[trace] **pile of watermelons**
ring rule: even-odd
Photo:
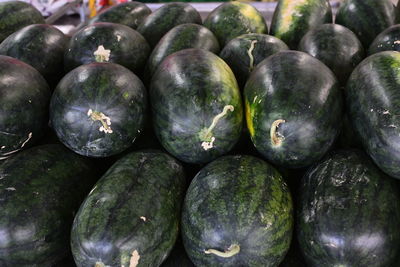
[[[118,267],[186,266],[387,267],[400,267],[400,194],[398,187],[400,176],[400,52],[400,16],[390,0],[344,0],[335,16],[335,25],[329,1],[323,0],[279,0],[270,28],[261,14],[248,3],[230,2],[218,6],[203,22],[197,11],[187,3],[168,3],[153,12],[143,3],[129,2],[113,7],[100,14],[72,36],[66,36],[52,25],[46,25],[39,12],[25,2],[0,2],[0,267],[39,266]]]

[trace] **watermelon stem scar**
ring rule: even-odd
[[[200,131],[199,136],[200,140],[203,141],[201,145],[205,151],[206,150],[213,148],[213,144],[215,140],[215,138],[212,133],[212,131],[216,126],[218,122],[222,117],[226,115],[228,111],[234,112],[234,107],[231,105],[226,105],[223,109],[223,111],[214,117],[212,122],[210,126],[208,128],[204,128]]]
[[[285,138],[284,136],[277,132],[277,128],[278,129],[280,124],[285,123],[286,121],[282,119],[278,119],[273,122],[271,126],[270,133],[271,143],[273,147],[279,147],[281,146],[283,141]]]
[[[3,157],[0,157],[0,161],[1,160],[8,158],[9,155],[10,157],[10,155],[19,151],[30,141],[33,135],[32,132],[30,132],[27,139],[23,141],[20,147],[21,148],[16,149],[12,151],[7,152],[2,154]],[[2,146],[1,149],[4,149],[5,147],[6,146]],[[12,135],[14,135],[13,133]]]
[[[205,254],[213,254],[220,257],[227,258],[231,257],[239,253],[240,251],[240,246],[237,244],[232,244],[227,250],[223,252],[213,249],[209,249],[204,251]]]
[[[252,40],[254,41],[251,41],[250,47],[248,51],[247,52],[248,55],[250,59],[249,70],[252,71],[254,67],[254,58],[252,54],[253,51],[255,47],[255,45],[257,42],[257,40]]]
[[[100,112],[94,111],[91,110],[93,109],[89,109],[87,115],[94,121],[100,121],[102,125],[99,129],[100,132],[110,133],[114,132],[113,131],[110,126],[111,124],[111,119],[104,114]]]
[[[94,52],[94,54],[96,62],[107,62],[109,61],[110,53],[111,55],[111,50],[107,49],[105,49],[103,45],[101,45],[97,47],[99,48]]]

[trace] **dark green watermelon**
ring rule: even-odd
[[[220,56],[232,69],[236,77],[241,88],[243,87],[253,69],[263,60],[274,53],[289,49],[287,45],[282,41],[270,35],[254,33],[242,35],[231,40],[223,49],[220,54]]]
[[[283,41],[292,49],[296,49],[302,37],[310,30],[322,24],[332,22],[332,11],[328,0],[323,0],[279,0],[278,4],[273,15],[270,32],[271,35],[275,36]]]
[[[400,114],[400,81],[399,77],[400,73],[400,53],[393,51],[386,51],[372,55],[359,64],[350,77],[346,89],[346,99],[349,118],[357,134],[360,138],[366,151],[372,158],[379,168],[389,175],[400,179],[400,118],[398,114]]]
[[[234,1],[222,4],[212,11],[207,17],[204,22],[204,25],[214,33],[222,47],[226,45],[232,39],[241,35],[249,33],[267,33],[268,31],[267,25],[264,18],[260,12],[250,4],[237,1]]]
[[[208,162],[231,150],[240,136],[242,127],[242,102],[239,89],[233,73],[224,61],[212,53],[201,49],[185,49],[168,56],[159,66],[152,79],[150,90],[150,100],[152,107],[154,130],[161,143],[167,151],[182,161],[190,163],[203,163]]]
[[[151,12],[151,9],[144,4],[140,2],[133,1],[131,2],[127,2],[118,4],[107,9],[102,12],[91,19],[89,23],[92,24],[98,22],[108,22],[122,24],[130,27],[135,30],[144,20]]]
[[[109,266],[138,267],[159,266],[166,258],[172,249],[177,238],[181,206],[184,194],[185,180],[182,166],[174,159],[165,153],[156,151],[143,151],[129,154],[115,163],[97,183],[82,205],[74,221],[71,236],[71,246],[77,267],[102,267]]]
[[[378,35],[374,40],[370,46],[368,52],[369,55],[384,51],[399,51],[400,53],[400,24],[398,24],[390,27],[385,30]]]
[[[45,23],[45,21],[41,14],[36,8],[29,4],[25,2],[21,1],[6,1],[0,3],[0,43],[7,37],[11,34],[20,29],[28,25],[33,24],[41,24]]]
[[[147,42],[141,34],[127,26],[113,23],[100,22],[88,26],[82,29],[73,35],[68,45],[64,60],[65,70],[70,70],[81,65],[96,62],[107,62],[116,63],[122,65],[139,75],[141,74],[145,65],[148,56],[150,52],[150,48]]]
[[[147,79],[149,80],[156,70],[158,66],[164,58],[173,53],[184,49],[193,48],[205,49],[214,53],[218,53],[220,49],[218,41],[212,32],[206,28],[200,25],[196,24],[189,23],[187,24],[182,24],[177,26],[172,29],[166,34],[164,36],[153,50],[148,60],[146,67],[145,74]]]
[[[222,157],[209,164],[198,173],[190,185],[185,198],[182,216],[182,235],[185,248],[190,258],[196,266],[261,266],[266,267],[279,265],[289,248],[292,236],[293,224],[293,211],[291,195],[287,186],[278,171],[264,161],[252,156],[235,155]]]
[[[37,141],[44,133],[48,119],[48,107],[51,92],[44,78],[35,69],[19,60],[6,56],[0,56],[0,160],[12,154],[19,151]]]
[[[360,151],[341,151],[330,155],[321,162],[309,170],[302,181],[300,191],[300,206],[298,210],[297,220],[298,224],[297,234],[303,254],[309,267],[332,266],[346,266],[391,267],[399,266],[395,260],[400,247],[400,198],[396,182],[379,171],[371,161]]]
[[[27,26],[8,36],[0,45],[0,54],[16,58],[32,66],[41,73],[44,78],[51,84],[55,85],[62,76],[64,71],[63,66],[63,61],[65,49],[68,41],[65,35],[58,29],[50,25],[44,24],[35,24],[33,25]]]
[[[145,110],[147,105],[146,89],[140,80],[129,70],[119,65],[111,63],[93,63],[78,67],[66,75],[59,83],[53,94],[50,105],[50,119],[52,126],[61,142],[74,151],[79,154],[92,157],[107,157],[121,152],[130,146],[142,130],[143,126]]]
[[[35,147],[22,152],[4,161],[0,166],[0,265],[5,267],[20,266],[41,267],[46,266],[61,266],[56,263],[70,254],[69,235],[74,215],[82,201],[96,180],[94,169],[88,162],[61,145],[45,145]]]
[[[197,10],[187,3],[178,3],[168,3],[163,5],[158,9],[148,16],[146,18],[139,26],[137,30],[143,35],[148,42],[153,49],[162,37],[169,31],[173,28],[178,25],[187,23],[202,24],[202,20],[200,15]]]
[[[367,49],[376,36],[387,28],[395,23],[395,9],[391,0],[348,0],[342,2],[339,9],[336,14],[335,23],[342,25],[348,28],[356,34],[363,45],[365,49]]]
[[[287,168],[298,168],[307,166],[318,160],[329,150],[340,130],[342,114],[342,95],[336,79],[332,72],[322,63],[318,60],[305,53],[296,51],[284,51],[273,55],[262,61],[253,72],[245,86],[244,95],[247,125],[253,142],[258,151],[267,159],[277,165]]]
[[[341,84],[345,84],[352,71],[363,59],[365,55],[364,49],[361,43],[355,34],[347,28],[337,24],[324,24],[308,32],[302,39],[297,50],[305,52],[318,59],[331,69],[338,79]]]

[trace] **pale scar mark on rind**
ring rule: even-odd
[[[108,62],[111,54],[111,50],[107,49],[105,49],[103,45],[100,45],[94,53],[95,59],[98,62]]]
[[[132,255],[130,259],[130,263],[129,267],[136,267],[139,263],[140,256],[137,250],[134,250],[131,255]]]
[[[10,155],[19,151],[30,141],[33,135],[33,134],[31,131],[28,135],[27,139],[23,141],[19,149],[18,149],[4,153],[1,155],[4,157],[0,157],[0,160],[5,159]],[[1,149],[4,149],[5,147],[6,146],[2,146]]]

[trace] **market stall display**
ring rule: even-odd
[[[330,2],[326,0],[280,0],[276,3],[247,2],[207,3],[156,3],[96,1],[58,1],[42,4],[60,8],[52,10],[21,2],[0,0],[0,266],[61,267],[245,266],[316,267],[400,267],[400,194],[399,189],[400,163],[400,62],[398,25],[400,5],[395,6],[390,0],[347,0]]]

